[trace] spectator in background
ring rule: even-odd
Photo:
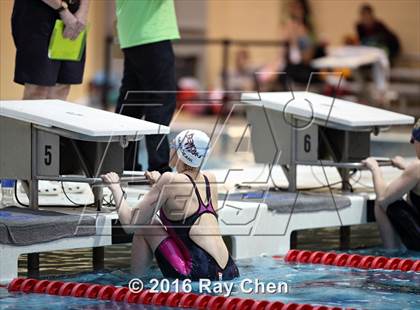
[[[179,33],[173,0],[136,1],[124,0],[116,0],[117,29],[120,46],[124,55],[124,70],[116,112],[133,117],[144,118],[148,121],[164,125],[169,125],[176,105],[175,59],[171,41],[179,38]],[[167,137],[163,135],[146,135],[146,144],[148,155],[148,170],[162,173],[172,170],[169,166],[169,143]],[[131,142],[125,151],[125,169],[139,171],[143,168],[138,162],[137,154],[138,142]]]
[[[250,63],[250,56],[248,48],[242,47],[238,49],[235,55],[235,65],[234,69],[228,72],[227,78],[227,82],[229,90],[240,91],[250,91],[255,89],[254,84],[254,75],[255,69],[253,69]]]
[[[318,44],[314,28],[311,19],[311,11],[307,0],[291,0],[288,5],[288,18],[282,29],[281,40],[286,44],[281,49],[279,59],[273,64],[267,66],[263,71],[280,72],[284,72],[287,74],[274,74],[279,78],[283,88],[288,89],[287,81],[292,81],[306,84],[313,70],[310,63],[313,58],[324,56],[324,48]],[[259,77],[260,81],[265,82],[270,80],[270,75],[263,72]],[[318,78],[314,76],[312,82]]]
[[[356,26],[358,35],[359,41],[361,45],[377,47],[384,49],[388,55],[391,65],[400,52],[400,45],[398,37],[382,22],[376,18],[373,8],[368,4],[363,4],[360,9],[360,19]]]
[[[48,56],[48,49],[50,40],[56,20],[61,19],[65,25],[63,36],[70,39],[75,39],[86,28],[89,0],[15,0],[12,16],[12,33],[16,49],[16,58],[14,82],[24,85],[24,92],[23,99],[57,99],[66,100],[72,84],[82,84],[85,61],[85,55],[78,61],[67,61],[51,60]]]

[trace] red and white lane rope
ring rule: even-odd
[[[407,272],[420,272],[420,260],[405,259],[393,257],[394,258],[389,258],[382,256],[376,256],[352,254],[328,252],[300,250],[289,250],[284,259],[286,262],[295,263],[315,264],[332,265],[342,267],[349,267],[365,269],[397,270]]]
[[[343,308],[318,305],[287,303],[276,301],[257,300],[233,297],[214,296],[210,295],[178,292],[174,293],[160,292],[156,293],[149,290],[144,290],[134,294],[126,287],[118,287],[110,285],[43,280],[28,278],[15,278],[7,287],[10,292],[34,293],[95,299],[149,305],[184,308],[219,310],[337,310]],[[420,260],[416,260],[378,256],[303,250],[290,250],[284,258],[285,262],[294,263],[319,264],[366,269],[373,269],[396,270],[407,272],[420,272]],[[275,259],[281,256],[274,256]]]
[[[155,293],[148,290],[144,290],[137,293],[133,293],[126,287],[117,287],[110,285],[104,285],[85,283],[40,280],[29,278],[17,278],[9,283],[8,290],[12,292],[33,293],[96,299],[136,304],[197,309],[220,310],[339,310],[343,308],[318,305],[287,303],[283,303],[279,301],[270,301],[249,299],[233,297],[214,296],[205,294],[183,293],[184,292],[171,293],[163,292]]]

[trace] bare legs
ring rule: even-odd
[[[68,96],[70,89],[70,85],[58,84],[57,85],[49,88],[48,96],[47,99],[55,99],[66,100]]]
[[[48,99],[55,99],[66,100],[70,90],[70,85],[58,84],[54,86],[42,86],[30,84],[25,84],[23,99],[25,100]]]
[[[25,84],[24,91],[23,99],[25,100],[29,100],[34,99],[34,100],[39,99],[46,99],[48,95],[48,87],[41,86],[29,84]]]
[[[140,276],[144,274],[152,262],[155,250],[163,240],[167,238],[168,234],[160,222],[156,219],[154,219],[151,225],[142,227],[136,230],[133,237],[131,256],[131,273],[134,275]]]
[[[387,206],[381,206],[375,202],[374,210],[376,219],[379,229],[382,240],[386,249],[397,249],[401,248],[402,243],[398,235],[395,231],[386,213]]]

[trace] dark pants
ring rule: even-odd
[[[308,65],[302,64],[287,64],[284,70],[285,74],[279,74],[279,80],[280,84],[283,90],[288,91],[292,88],[293,90],[293,83],[302,84],[306,86],[310,78],[311,78],[311,83],[318,83],[321,81],[318,74],[314,74],[310,77],[313,72],[317,72],[317,70]]]
[[[168,126],[170,122],[175,109],[176,103],[175,61],[171,41],[160,42],[142,45],[124,49],[124,73],[116,112],[129,116],[137,118],[143,118],[148,121]],[[169,166],[169,144],[166,135],[146,135],[146,144],[148,155],[148,171],[156,170],[162,173],[171,170]],[[125,150],[125,170],[143,170],[137,159],[138,143],[131,142]]]

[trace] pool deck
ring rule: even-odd
[[[290,248],[290,238],[292,231],[298,230],[363,224],[367,222],[367,201],[375,198],[371,188],[372,184],[368,172],[363,172],[358,182],[353,184],[354,193],[344,193],[351,201],[351,207],[338,210],[326,210],[314,212],[288,214],[284,213],[280,214],[269,210],[263,199],[255,202],[229,201],[218,200],[219,209],[221,233],[231,239],[231,247],[232,255],[236,258],[246,258],[258,256],[262,254],[273,255],[286,253]],[[2,273],[8,275],[2,277],[1,282],[6,282],[17,275],[17,259],[20,254],[38,252],[112,245],[111,221],[118,218],[116,212],[106,206],[99,213],[89,208],[84,209],[73,207],[62,193],[55,195],[40,195],[40,205],[66,205],[66,207],[45,207],[40,209],[54,210],[72,214],[80,214],[81,210],[94,216],[103,217],[103,221],[97,221],[97,236],[85,237],[67,238],[55,241],[27,246],[0,245],[10,264],[1,264]],[[287,187],[287,182],[281,168],[275,167],[270,171],[265,165],[255,165],[239,170],[229,171],[225,169],[211,170],[216,176],[220,193],[228,193],[243,192],[245,189],[237,189],[237,185],[245,186],[247,191],[258,189],[264,189],[268,190],[273,187],[275,182],[277,187]],[[298,192],[309,191],[306,189],[327,185],[326,181],[319,177],[323,175],[321,166],[313,168],[302,165],[299,169],[300,180]],[[129,205],[133,206],[137,203],[140,196],[148,191],[148,186],[131,186],[127,189]],[[79,203],[90,203],[94,198],[90,191],[86,190],[81,194],[71,194],[71,199]],[[311,191],[325,194],[333,199],[334,194],[343,194],[339,184],[332,186],[331,192],[326,188]],[[339,175],[334,168],[325,168],[329,184],[339,181]],[[387,166],[384,170],[385,179],[392,179],[398,176],[398,170]],[[27,202],[23,194],[19,194],[23,203]],[[109,191],[105,189],[105,197],[109,198]],[[253,248],[248,246],[254,244]]]

